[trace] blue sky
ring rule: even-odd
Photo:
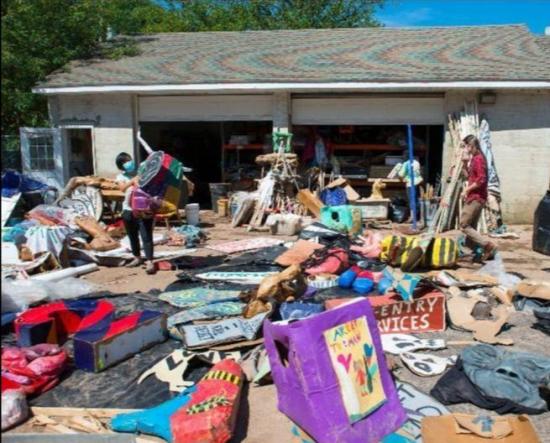
[[[445,26],[468,25],[513,24],[523,23],[527,25],[532,32],[543,34],[546,26],[550,26],[550,0],[386,0],[385,6],[378,12],[377,19],[387,26]]]

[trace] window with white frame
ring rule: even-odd
[[[37,135],[29,138],[30,161],[30,166],[31,170],[51,170],[55,169],[54,152],[54,146],[53,137],[50,135]]]

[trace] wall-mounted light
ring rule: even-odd
[[[495,104],[497,96],[495,92],[489,91],[484,91],[486,92],[481,92],[479,95],[479,102],[480,104],[491,105]]]

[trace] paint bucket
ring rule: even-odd
[[[212,209],[214,212],[218,212],[218,207],[217,203],[220,198],[227,198],[231,188],[231,183],[210,183],[209,185],[211,196]]]
[[[226,198],[219,198],[217,204],[217,211],[218,215],[222,217],[226,217],[228,214],[228,210],[229,200]]]
[[[196,203],[186,204],[185,211],[187,223],[188,225],[197,226],[199,225],[200,221],[200,208],[198,203]]]

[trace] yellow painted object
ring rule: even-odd
[[[435,237],[425,253],[422,263],[424,267],[436,269],[450,267],[454,266],[458,262],[459,248],[457,241],[451,238]],[[381,252],[380,259],[394,266],[400,266],[407,261],[410,251],[419,244],[419,239],[415,236],[408,236],[388,235],[383,240],[381,244]]]
[[[217,204],[218,208],[218,215],[222,217],[226,217],[228,215],[228,211],[229,201],[227,198],[219,198]]]

